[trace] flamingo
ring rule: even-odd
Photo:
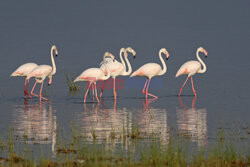
[[[120,51],[120,56],[121,64],[118,60],[112,61],[109,57],[105,59],[106,65],[110,70],[110,74],[113,79],[113,87],[114,99],[118,98],[117,97],[117,95],[115,85],[115,81],[116,77],[120,75],[123,76],[127,76],[131,74],[132,70],[132,68],[128,59],[128,52],[132,53],[132,54],[135,59],[136,52],[130,47],[126,48],[121,48]],[[100,69],[107,73],[107,70],[102,61]],[[125,60],[128,66],[128,72],[126,69],[126,65],[122,56],[122,53],[124,53]],[[105,80],[101,90],[100,97],[102,97],[103,92],[105,84]]]
[[[188,61],[182,65],[178,71],[177,70],[176,77],[177,77],[181,75],[185,75],[186,74],[188,75],[187,78],[182,86],[178,95],[179,96],[181,95],[183,87],[184,87],[190,76],[191,78],[192,89],[195,96],[197,95],[195,91],[192,76],[195,75],[197,73],[205,73],[206,71],[206,66],[204,62],[203,62],[199,56],[199,52],[203,52],[205,54],[205,58],[207,58],[207,52],[204,48],[200,47],[199,47],[196,52],[196,56],[198,60],[199,61],[193,61],[195,60]],[[203,68],[200,67],[203,66]]]
[[[24,98],[26,98],[26,95],[31,98],[31,97],[28,92],[29,80],[30,79],[27,79],[28,74],[35,68],[38,66],[37,64],[33,63],[27,63],[25,64],[24,64],[17,68],[10,76],[13,77],[25,77],[24,92]]]
[[[111,57],[114,62],[115,58],[110,52],[105,52],[104,56],[103,57],[103,63],[107,70],[107,75],[105,75],[104,71],[99,68],[90,68],[82,72],[74,81],[74,82],[83,81],[88,81],[90,83],[85,94],[84,101],[84,103],[86,103],[86,99],[89,89],[92,84],[94,84],[94,86],[96,98],[99,104],[99,100],[97,95],[96,82],[102,80],[107,80],[110,76],[110,72],[109,67],[107,67],[106,65],[105,58],[109,56],[110,57]]]
[[[154,97],[154,98],[158,98],[158,97],[152,94],[148,93],[148,88],[152,77],[156,76],[160,76],[165,74],[167,70],[167,66],[166,66],[165,62],[162,57],[162,53],[164,53],[166,56],[166,61],[169,57],[169,54],[167,50],[164,48],[163,48],[159,50],[159,57],[162,64],[163,66],[163,70],[160,65],[155,63],[148,63],[140,67],[139,69],[132,73],[133,74],[129,77],[140,76],[144,76],[148,79],[146,81],[142,92],[144,93],[142,94],[146,94],[146,100],[148,95]],[[146,92],[145,90],[146,88]]]
[[[58,53],[58,51],[55,45],[54,44],[51,48],[51,55],[52,67],[49,65],[40,65],[33,69],[31,73],[30,72],[27,78],[28,79],[32,77],[35,77],[36,81],[32,89],[31,94],[32,95],[39,97],[40,97],[40,102],[41,100],[41,99],[48,100],[47,98],[42,97],[42,93],[43,85],[45,78],[47,77],[49,78],[49,82],[48,84],[49,86],[52,82],[52,77],[56,72],[56,67],[54,59],[53,52],[55,52],[55,56],[57,57]],[[35,87],[37,83],[41,83],[40,92],[39,96],[38,95],[33,93]]]

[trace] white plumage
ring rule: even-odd
[[[132,73],[130,77],[139,76],[143,76],[147,78],[143,89],[143,93],[146,94],[146,98],[147,100],[147,95],[149,95],[155,98],[159,98],[158,97],[152,94],[148,93],[148,89],[150,81],[152,77],[157,76],[164,75],[166,73],[167,69],[167,67],[164,60],[163,59],[161,54],[164,53],[166,55],[166,59],[168,59],[169,55],[168,51],[164,48],[163,48],[159,50],[159,57],[161,62],[163,66],[163,70],[160,65],[156,63],[148,63],[140,67],[139,69]]]
[[[46,77],[50,78],[49,79],[49,86],[52,82],[52,77],[56,72],[56,67],[54,59],[53,52],[55,52],[55,56],[56,56],[58,55],[58,51],[55,45],[54,44],[51,48],[51,56],[52,66],[48,65],[40,65],[35,68],[31,71],[27,77],[28,79],[32,77],[33,77],[37,80],[36,81],[32,89],[31,94],[38,97],[40,97],[40,101],[42,99],[47,100],[49,100],[43,97],[42,97],[41,93],[42,93],[43,84]],[[37,83],[41,83],[42,84],[40,90],[40,95],[38,96],[38,95],[33,93],[35,87]]]
[[[30,71],[34,70],[38,65],[35,63],[27,63],[25,64],[24,64],[17,68],[10,76],[13,77],[25,77],[24,93],[24,97],[25,99],[27,94],[31,99],[31,97],[28,92],[29,78],[26,77],[32,72]]]
[[[15,77],[18,76],[23,77],[27,77],[30,72],[39,65],[35,64],[36,63],[27,63],[25,64],[24,64],[17,68],[11,75],[11,77]]]
[[[206,66],[204,62],[203,62],[199,56],[199,52],[203,52],[205,55],[206,58],[207,56],[207,52],[204,48],[200,47],[199,47],[196,52],[196,56],[198,60],[199,61],[196,61],[192,60],[187,62],[182,65],[178,71],[177,70],[176,77],[177,77],[181,75],[188,75],[187,78],[181,88],[179,94],[180,97],[182,90],[186,83],[189,78],[190,76],[191,78],[192,89],[195,96],[196,96],[196,93],[194,87],[192,76],[196,74],[197,73],[205,73],[206,71]],[[203,65],[203,69],[202,67]]]
[[[97,94],[96,85],[96,81],[103,80],[107,80],[110,76],[110,71],[108,67],[106,67],[108,72],[106,76],[104,72],[104,71],[99,68],[90,68],[82,72],[74,81],[75,82],[84,81],[88,81],[90,83],[85,94],[84,101],[85,104],[86,100],[87,94],[91,85],[94,84],[96,97],[96,98],[99,103],[99,100]],[[115,58],[111,53],[107,52],[106,51],[103,57],[103,65],[106,66],[106,62],[105,59],[108,55],[109,56],[114,60]]]
[[[131,74],[132,70],[131,64],[130,63],[127,57],[128,57],[128,52],[132,53],[132,54],[135,59],[136,52],[130,47],[126,48],[127,49],[121,48],[120,51],[120,57],[121,63],[116,60],[113,61],[111,58],[107,57],[106,57],[104,61],[100,63],[100,69],[103,70],[107,75],[107,69],[103,63],[104,62],[106,62],[106,66],[110,69],[110,74],[113,79],[113,90],[115,100],[117,96],[117,95],[115,87],[115,81],[116,77],[121,75],[122,76],[127,76]],[[105,81],[104,83],[101,90],[100,97],[102,96],[105,84]],[[127,71],[125,62],[126,62],[128,67],[128,71]],[[123,53],[124,53],[125,63],[122,54]]]

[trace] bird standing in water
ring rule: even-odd
[[[99,68],[90,68],[82,72],[74,81],[74,82],[83,81],[88,81],[89,83],[87,90],[84,97],[84,103],[86,103],[86,101],[87,95],[91,85],[94,84],[94,87],[96,98],[99,104],[98,94],[97,96],[96,81],[107,80],[110,76],[110,71],[108,67],[106,64],[105,58],[109,56],[110,57],[111,57],[114,62],[115,60],[115,58],[111,53],[107,52],[106,51],[103,57],[104,66],[106,66],[107,71],[107,75],[105,75],[104,71]]]
[[[110,74],[113,79],[113,87],[114,99],[118,98],[117,97],[117,95],[115,85],[116,85],[115,81],[116,77],[120,75],[121,76],[127,76],[131,74],[132,70],[131,64],[130,63],[128,59],[128,52],[132,53],[132,54],[135,59],[136,52],[130,47],[126,48],[121,48],[120,51],[120,57],[121,63],[116,60],[114,61],[110,60],[110,58],[107,58],[105,59],[106,65],[109,69],[111,74]],[[105,66],[102,61],[100,69],[101,68],[105,73],[106,75],[107,71],[107,70]],[[103,85],[101,90],[100,97],[102,96],[105,84],[106,81],[104,81]],[[122,56],[122,53],[124,53],[125,60],[127,64],[128,68],[128,70],[127,72],[126,65]]]
[[[56,67],[54,59],[53,52],[55,52],[55,56],[57,57],[58,53],[58,51],[55,45],[54,44],[51,48],[51,55],[52,67],[49,65],[40,65],[38,66],[34,69],[32,71],[28,76],[27,79],[33,77],[37,80],[36,81],[32,89],[31,94],[31,95],[39,97],[41,102],[41,99],[48,100],[47,98],[42,97],[42,93],[43,85],[45,78],[48,77],[49,79],[49,86],[52,82],[52,77],[56,72]],[[35,87],[37,83],[41,83],[40,94],[38,95],[33,93]]]
[[[193,60],[189,61],[183,64],[178,71],[177,70],[176,77],[177,77],[181,75],[188,75],[187,78],[182,86],[178,95],[179,96],[181,95],[183,88],[190,77],[191,79],[192,89],[195,96],[197,95],[194,88],[193,80],[192,76],[196,74],[197,73],[205,73],[207,68],[206,67],[205,63],[203,62],[199,56],[199,53],[202,52],[205,54],[205,58],[207,58],[207,52],[204,48],[200,47],[199,47],[196,52],[196,56],[198,60],[199,61],[195,61]],[[203,65],[203,69],[202,67]]]
[[[165,48],[161,48],[159,52],[159,57],[161,62],[163,66],[163,70],[160,65],[156,63],[148,63],[140,67],[139,69],[132,73],[130,77],[139,76],[143,76],[147,78],[142,92],[144,93],[142,94],[146,94],[146,100],[148,95],[154,97],[154,98],[158,98],[158,97],[152,94],[148,93],[148,88],[152,77],[156,76],[160,76],[165,74],[167,70],[167,66],[166,66],[165,62],[162,57],[162,53],[164,53],[166,56],[166,61],[169,57],[169,54],[167,50]]]

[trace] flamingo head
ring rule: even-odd
[[[166,56],[166,60],[168,60],[169,56],[169,55],[168,51],[164,48],[163,48],[159,51],[165,54]]]
[[[55,51],[55,55],[57,58],[58,52],[58,51],[55,45],[53,45],[52,47],[52,51],[53,49]]]
[[[133,54],[133,56],[134,60],[136,56],[136,52],[130,47],[126,48],[126,56],[128,56],[127,52],[129,52]]]
[[[47,77],[49,78],[48,86],[49,85],[51,85],[52,81],[52,75],[51,75]]]
[[[112,53],[108,52],[105,52],[103,59],[105,59],[105,57],[111,57],[114,63],[115,60],[115,57]],[[104,60],[103,62],[105,62]]]
[[[206,50],[202,47],[199,47],[199,50],[205,54],[205,58],[207,58],[207,54],[208,54]]]
[[[59,50],[55,49],[55,54],[56,58],[58,55],[58,51]]]

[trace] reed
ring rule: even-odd
[[[77,84],[73,82],[75,78],[73,75],[67,72],[65,72],[66,81],[70,92],[75,92],[80,90],[80,86]]]

